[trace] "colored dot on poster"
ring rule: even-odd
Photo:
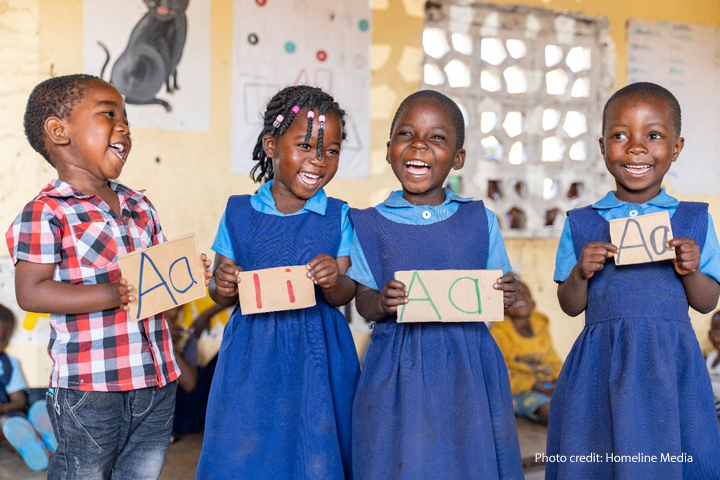
[[[319,61],[324,62],[327,58],[327,53],[323,50],[319,50],[316,55],[316,56]]]
[[[358,22],[358,26],[361,31],[367,31],[369,27],[369,23],[366,19],[362,19]]]
[[[255,0],[255,3],[259,6],[265,6],[265,5],[267,2],[267,0]]]
[[[284,44],[284,48],[286,52],[291,54],[295,52],[296,50],[296,46],[293,41],[289,41]]]
[[[257,35],[253,33],[252,33],[248,35],[248,42],[253,45],[257,44],[259,41],[259,39]]]

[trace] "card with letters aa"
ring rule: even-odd
[[[457,322],[502,321],[504,317],[503,292],[493,288],[494,283],[502,276],[502,270],[428,270],[424,271],[397,271],[394,278],[406,284],[408,303],[397,308],[398,323],[417,322]]]
[[[119,258],[122,275],[136,289],[132,292],[137,299],[129,304],[131,318],[137,321],[172,308],[206,296],[205,270],[200,254],[195,233],[145,249],[135,251]]]
[[[307,276],[308,270],[305,265],[300,265],[241,272],[238,287],[240,305],[243,314],[261,313],[306,308],[316,305],[314,282]]]
[[[611,243],[618,247],[619,251],[614,257],[615,265],[625,265],[654,262],[676,258],[674,249],[667,247],[667,243],[673,236],[669,215],[667,211],[662,212],[632,217],[610,220],[610,231]]]

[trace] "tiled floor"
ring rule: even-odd
[[[160,480],[193,480],[202,442],[202,434],[184,435],[180,440],[169,447],[165,465]],[[545,427],[540,426],[519,418],[517,422],[522,456],[534,459],[535,453],[541,453],[545,451]],[[0,447],[0,480],[33,480],[46,478],[45,472],[31,472],[24,464],[19,456],[11,453]],[[526,480],[539,480],[544,478],[544,467],[530,467],[526,471]]]

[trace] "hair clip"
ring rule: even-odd
[[[273,125],[274,128],[278,128],[283,121],[284,119],[283,115],[278,115],[272,125]]]
[[[311,119],[315,117],[314,111],[310,110],[309,110],[307,114],[307,118]]]
[[[293,106],[291,110],[292,110],[292,112],[296,114],[300,111],[300,107],[296,105],[294,106]]]
[[[325,115],[319,115],[318,119],[319,121],[319,129],[324,130],[325,126],[325,122],[326,118]]]

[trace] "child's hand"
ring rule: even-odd
[[[339,275],[339,268],[336,259],[326,253],[320,254],[313,258],[306,266],[308,270],[307,276],[316,284],[325,289],[333,287],[337,282]]]
[[[118,301],[120,310],[125,311],[130,311],[129,303],[135,301],[135,296],[130,294],[134,289],[133,285],[128,285],[127,280],[123,278],[121,278],[116,285],[116,292],[118,297]]]
[[[499,278],[493,286],[494,289],[503,291],[503,299],[504,307],[507,308],[515,303],[517,299],[520,290],[520,286],[517,279],[514,275],[508,273]]]
[[[586,280],[592,277],[595,272],[602,270],[607,259],[614,256],[619,250],[615,245],[605,242],[589,242],[584,246],[577,264],[581,278]]]
[[[208,269],[211,267],[212,263],[207,257],[204,253],[201,253],[201,260],[203,263],[205,270],[205,286],[209,286],[210,280],[213,276],[213,273]]]
[[[406,287],[404,283],[394,279],[387,281],[380,293],[381,305],[383,312],[387,315],[391,315],[396,314],[398,306],[408,303]]]
[[[672,239],[668,242],[667,246],[675,249],[676,258],[672,260],[674,264],[676,272],[680,275],[684,276],[696,271],[699,267],[701,254],[700,247],[692,238],[680,237]]]
[[[232,298],[238,295],[238,285],[240,282],[239,273],[244,270],[235,264],[234,263],[221,263],[215,271],[215,291],[219,294],[224,297]]]

